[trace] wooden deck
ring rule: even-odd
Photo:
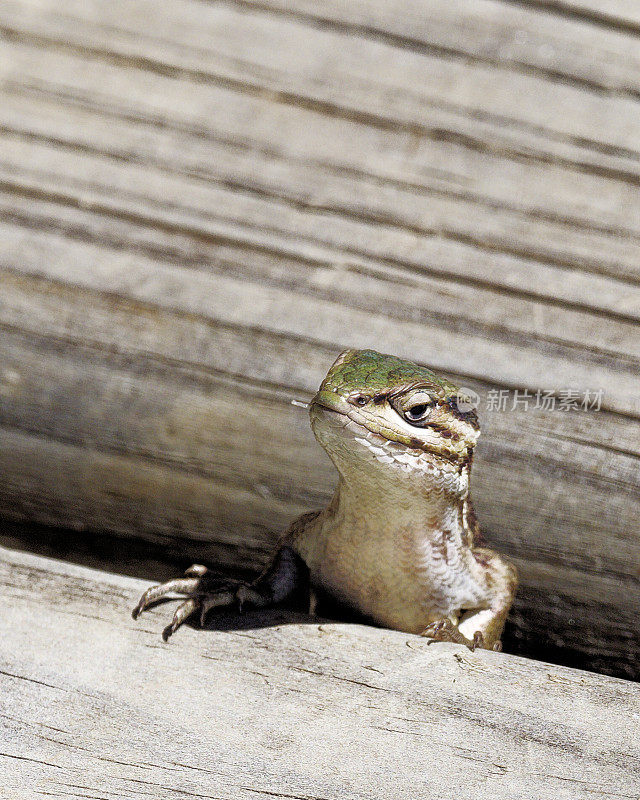
[[[462,800],[532,798],[543,800],[615,800],[640,796],[638,721],[640,698],[637,684],[487,651],[470,652],[465,648],[365,626],[333,624],[285,614],[248,614],[239,627],[236,618],[209,632],[182,629],[167,646],[158,637],[168,611],[162,607],[134,623],[127,612],[145,586],[143,582],[5,550],[0,568],[0,639],[2,646],[0,677],[0,796],[8,800],[42,798],[160,799],[283,800],[458,798]]]
[[[484,411],[473,495],[488,540],[516,561],[523,580],[507,641],[511,650],[631,678],[639,677],[640,539],[638,535],[640,467],[640,5],[629,0],[441,0],[211,1],[199,0],[5,1],[0,6],[0,510],[2,518],[148,541],[175,564],[193,559],[246,568],[264,563],[276,535],[295,515],[326,503],[334,483],[333,470],[312,439],[305,414],[290,401],[308,399],[335,355],[345,346],[374,347],[431,365],[486,395],[491,389],[604,391],[601,411]]]

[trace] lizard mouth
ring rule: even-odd
[[[352,407],[349,404],[344,398],[334,392],[321,389],[314,397],[311,402],[311,408],[315,407],[319,407],[325,410],[347,416]]]
[[[346,412],[340,411],[325,404],[321,402],[317,402],[314,400],[310,405],[310,411],[319,411],[323,413],[328,413],[344,417],[348,416]]]
[[[309,407],[309,412],[313,429],[315,421],[319,421],[323,418],[333,425],[339,425],[344,428],[350,421],[353,422],[345,411],[340,411],[321,402],[313,400]]]

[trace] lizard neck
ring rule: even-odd
[[[463,511],[469,490],[469,466],[459,467],[443,460],[431,458],[429,454],[411,455],[410,459],[391,464],[377,465],[371,469],[351,469],[339,468],[340,480],[332,506],[337,514],[347,522],[366,516],[368,526],[382,527],[387,531],[400,528],[425,532],[434,531],[446,531],[450,537],[463,539],[465,524]]]

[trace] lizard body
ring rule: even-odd
[[[327,374],[309,408],[314,435],[334,463],[339,474],[338,487],[327,509],[300,516],[283,536],[273,564],[253,583],[222,582],[203,567],[192,566],[184,578],[147,590],[134,612],[134,617],[155,600],[171,591],[188,595],[163,635],[165,639],[190,615],[199,609],[202,620],[212,608],[236,602],[264,606],[285,601],[307,580],[311,587],[323,590],[386,627],[487,648],[499,648],[501,634],[518,581],[514,567],[496,553],[477,544],[478,531],[469,493],[469,477],[479,429],[475,410],[460,410],[458,388],[424,367],[370,350],[348,350],[340,355]]]

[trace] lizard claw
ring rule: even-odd
[[[170,624],[163,629],[162,637],[165,643],[186,620],[199,610],[200,625],[203,626],[209,611],[214,608],[230,606],[237,600],[240,611],[244,602],[254,600],[256,593],[240,582],[228,580],[209,571],[203,565],[194,565],[185,571],[183,578],[174,579],[148,589],[142,596],[132,612],[132,618],[137,619],[141,613],[160,600],[174,594],[182,595],[186,598],[177,608]]]
[[[435,641],[443,641],[456,643],[465,645],[472,651],[479,647],[483,647],[484,637],[481,631],[476,631],[472,640],[463,635],[455,624],[448,618],[442,618],[431,623],[422,631],[420,635],[430,638]]]
[[[193,614],[197,609],[199,605],[199,601],[194,598],[190,598],[179,605],[170,624],[163,630],[162,635],[163,640],[167,642],[169,638],[185,620]]]

